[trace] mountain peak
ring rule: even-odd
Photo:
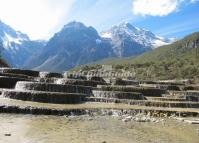
[[[16,31],[11,27],[0,20],[0,36],[1,40],[3,40],[2,38],[6,37],[10,37],[10,39],[19,39],[25,41],[30,40],[28,36],[25,34],[19,31]]]
[[[41,47],[43,46],[43,44],[39,42],[33,41],[31,41],[27,35],[19,31],[14,30],[12,27],[6,24],[0,20],[0,48],[2,56],[9,64],[10,65],[14,67],[18,67],[23,65],[27,59],[28,58]]]
[[[151,32],[151,31],[140,28],[137,27],[132,25],[133,24],[126,22],[124,22],[120,24],[112,27],[111,29],[101,33],[102,37],[112,39],[112,41],[120,41],[120,40],[136,42],[138,44],[142,45],[143,48],[149,48],[153,49],[163,45],[169,44],[171,41],[171,40],[163,38],[163,37],[158,36]]]
[[[141,29],[137,27],[132,25],[132,24],[128,22],[124,22],[115,27],[121,27],[119,28],[123,27],[121,28],[127,28],[128,29],[140,31]]]
[[[87,26],[80,22],[74,21],[72,21],[65,25],[64,26],[61,31],[55,34],[56,36],[61,37],[66,40],[68,35],[73,35],[75,36],[74,41],[75,39],[75,38],[79,38],[81,39],[83,37],[89,37],[95,39],[100,38],[97,31],[91,26]]]
[[[65,28],[69,28],[73,27],[78,28],[86,27],[83,23],[75,21],[71,21],[73,22],[70,22],[63,27]]]

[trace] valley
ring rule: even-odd
[[[80,22],[73,21],[67,24],[58,32],[54,34],[54,36],[47,41],[41,40],[30,40],[28,36],[25,34],[15,30],[9,26],[2,22],[0,22],[0,35],[1,55],[12,67],[38,70],[43,71],[62,72],[83,64],[93,63],[100,60],[108,58],[119,58],[132,56],[136,56],[156,48],[162,45],[166,45],[175,41],[167,38],[160,37],[147,30],[142,29],[134,26],[129,23],[122,23],[116,26],[113,26],[110,30],[98,33],[96,29],[91,26],[87,26]]]
[[[110,143],[199,143],[199,25],[198,0],[124,0],[61,0],[57,1],[51,0],[22,0],[18,1],[8,0],[0,0],[0,130],[0,143]]]

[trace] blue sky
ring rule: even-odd
[[[92,26],[96,28],[100,32],[108,29],[112,26],[124,22],[129,22],[135,26],[150,30],[156,34],[166,37],[171,38],[169,37],[181,38],[188,34],[199,31],[199,0],[0,0],[0,18],[2,21],[16,29],[28,34],[31,39],[47,39],[51,37],[54,33],[59,31],[64,25],[71,21],[78,21],[82,22],[88,26]]]
[[[158,14],[159,12],[157,8],[157,14],[154,13],[148,14],[142,14],[145,12],[141,10],[139,14],[135,14],[133,11],[133,0],[93,0],[82,0],[80,1],[76,1],[72,7],[70,14],[70,20],[75,20],[84,22],[87,25],[91,25],[95,27],[99,32],[107,29],[114,25],[116,25],[122,22],[129,22],[135,26],[150,30],[155,33],[165,37],[174,37],[179,38],[183,37],[188,34],[199,30],[199,1],[191,1],[187,0],[183,1],[177,1],[176,8],[173,8],[173,10],[165,9],[165,14]],[[168,4],[168,7],[173,4],[175,0],[166,0],[170,5]],[[148,0],[148,2],[153,1],[162,1],[160,0]],[[147,0],[143,0],[143,3],[147,3]],[[146,12],[150,13],[150,9]],[[142,0],[136,0],[141,2]]]

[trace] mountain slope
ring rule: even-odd
[[[6,61],[1,58],[0,59],[0,67],[9,67],[9,65],[5,62]]]
[[[183,59],[190,58],[186,60],[197,60],[199,55],[199,50],[198,52],[199,44],[199,32],[195,33],[194,33],[188,36],[187,36],[181,40],[177,41],[170,45],[164,46],[161,47],[151,52],[149,52],[138,57],[133,60],[134,63],[138,62],[139,63],[153,62],[162,61],[168,61],[172,59]]]
[[[44,43],[39,41],[31,41],[27,35],[18,31],[15,31],[14,29],[0,21],[0,48],[2,57],[12,66],[15,67],[22,67],[25,61],[37,50],[41,47],[44,46]]]
[[[52,37],[47,44],[42,50],[39,55],[31,58],[27,64],[32,66],[29,68],[33,68],[38,70],[59,71],[63,71],[78,65],[88,63],[111,56],[115,56],[108,41],[101,38],[93,27],[87,27],[81,23],[77,22],[71,22],[63,27],[63,29]],[[33,63],[35,64],[30,64]]]
[[[195,78],[195,79],[199,78],[199,61],[199,32],[196,32],[186,37],[181,40],[177,41],[172,44],[164,46],[161,47],[137,57],[128,58],[120,59],[108,59],[97,63],[100,64],[113,64],[115,69],[118,70],[123,69],[134,72],[135,73],[135,78],[144,79],[162,79]],[[95,68],[100,66],[92,66],[94,70]]]

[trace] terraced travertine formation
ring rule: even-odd
[[[114,82],[108,83],[103,79],[95,76],[83,77],[66,76],[66,74],[43,72],[6,68],[0,68],[0,112],[13,113],[42,114],[54,115],[85,114],[91,114],[95,112],[98,114],[104,112],[108,114],[113,111],[119,111],[125,114],[127,112],[133,114],[142,112],[152,114],[150,115],[168,116],[174,114],[186,116],[192,115],[197,116],[199,115],[199,92],[197,85],[181,83],[158,82],[154,81],[137,81],[120,79],[112,80]]]

